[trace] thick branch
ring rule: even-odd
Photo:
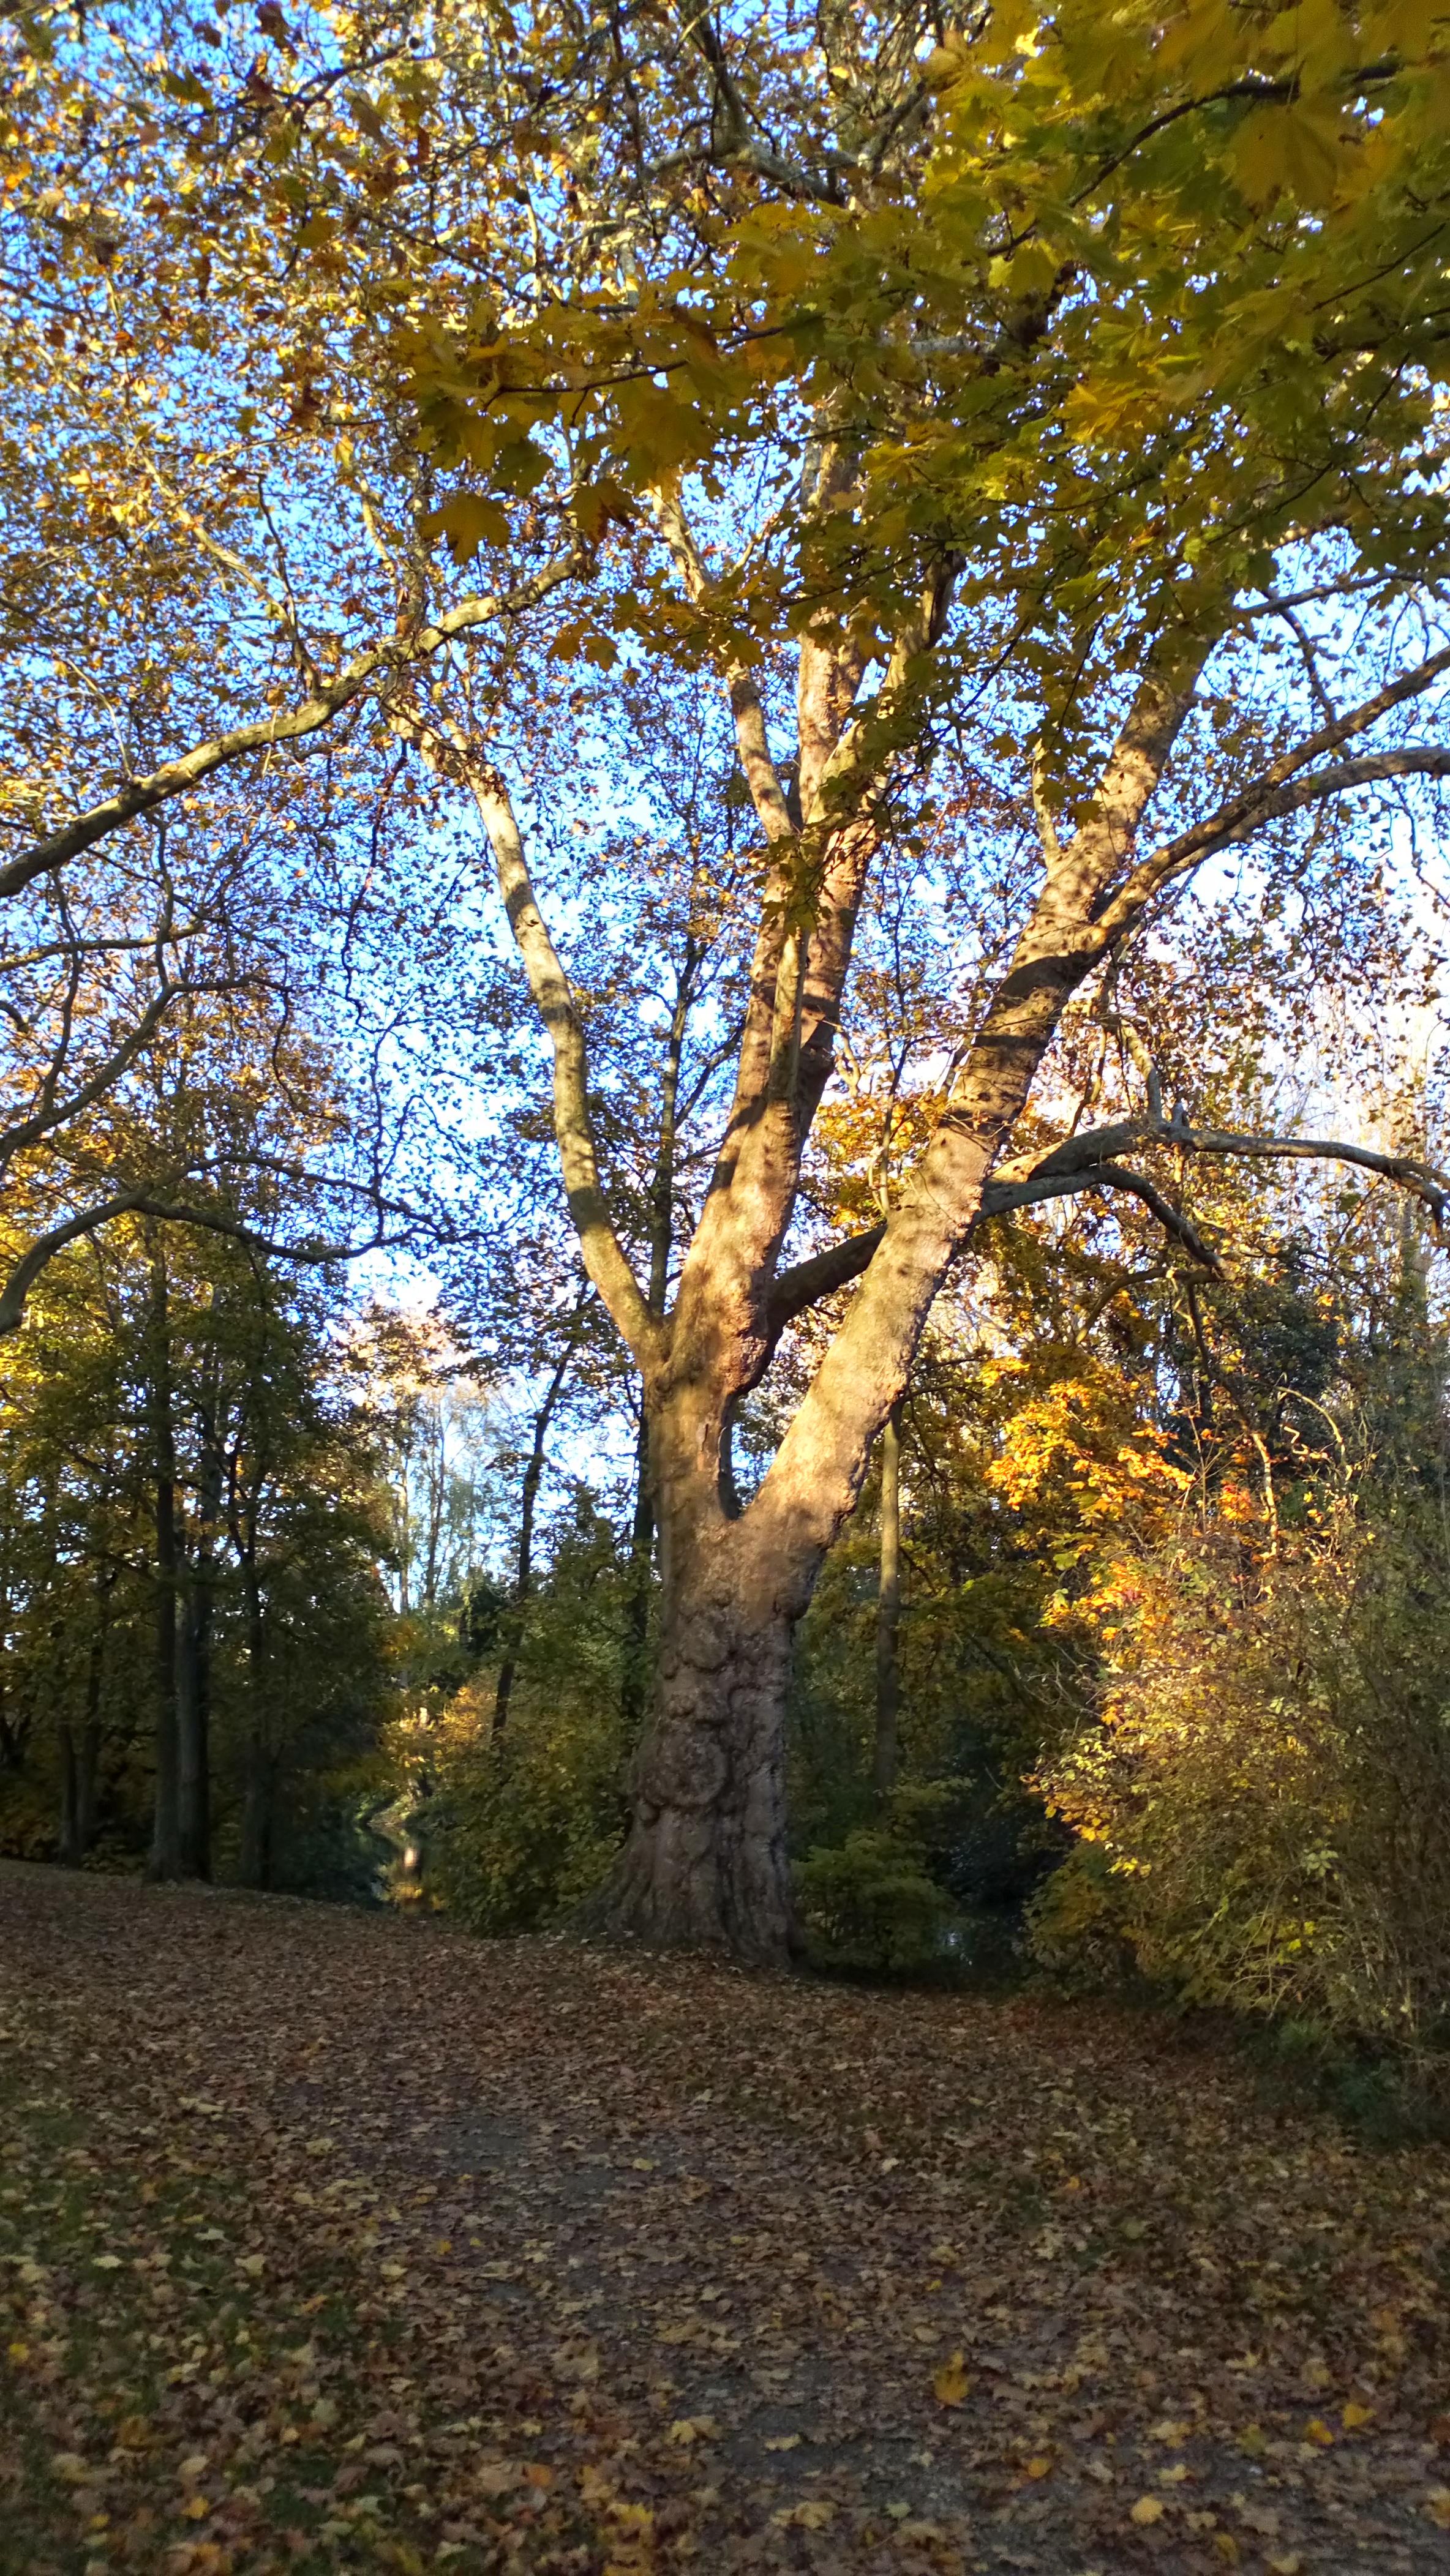
[[[478,757],[460,727],[445,728],[462,762],[495,856],[501,898],[553,1053],[553,1120],[568,1202],[586,1268],[618,1330],[642,1370],[660,1354],[661,1333],[610,1218],[598,1168],[588,1104],[588,1068],[585,1035],[569,981],[538,905],[511,800],[501,775]]]

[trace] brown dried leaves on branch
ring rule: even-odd
[[[1450,2243],[1444,2151],[1374,2155],[1322,2121],[1275,2121],[1231,2062],[1147,2017],[1033,2003],[867,1994],[538,1942],[491,1945],[317,1906],[178,1895],[12,1868],[0,1873],[6,2027],[0,2241],[10,2393],[0,2434],[0,2565],[37,2571],[554,2570],[599,2576],[677,2569],[1191,2571],[1239,2567],[1335,2576],[1442,2565],[1450,2502],[1443,2293]]]

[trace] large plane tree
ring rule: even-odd
[[[1434,39],[1394,7],[1230,11],[1191,0],[1182,8],[901,14],[363,11],[290,21],[244,90],[189,72],[196,135],[248,151],[295,275],[336,277],[299,425],[375,459],[364,515],[396,591],[397,633],[334,667],[485,831],[503,909],[552,1055],[554,1136],[583,1261],[639,1373],[662,1582],[655,1698],[634,1768],[634,1826],[600,1911],[612,1928],[776,1961],[791,1948],[782,1755],[792,1638],[951,1267],[974,1258],[994,1212],[1086,1189],[1145,1200],[1189,1261],[1216,1260],[1181,1203],[1184,1163],[1215,1154],[1339,1155],[1385,1173],[1441,1212],[1445,1183],[1428,1163],[1310,1136],[1227,1134],[1163,1088],[1131,1025],[1133,956],[1207,871],[1235,868],[1246,916],[1294,902],[1341,938],[1450,770],[1439,695],[1450,664],[1437,586],[1447,547],[1435,387],[1443,365],[1446,154],[1437,134]],[[570,879],[556,852],[561,801],[589,834],[555,758],[577,666],[581,703],[717,688],[731,737],[717,780],[731,891],[674,917],[671,939],[738,942],[746,986],[738,1021],[706,1017],[703,1054],[729,1061],[692,1099],[717,1128],[703,1189],[669,1199],[666,1257],[644,1271],[591,1045],[601,1014],[569,951],[605,928],[666,940],[650,831],[619,830],[636,782],[615,767],[592,847],[607,873]],[[983,893],[966,929],[924,860],[919,900],[962,964],[881,1224],[822,1233],[808,1189],[813,1126],[831,1089],[859,919],[883,873],[939,833],[938,780]],[[732,1428],[795,1318],[853,1288],[788,1429],[746,1501],[732,1467]],[[266,745],[263,718],[59,824],[32,863],[64,864],[119,821]],[[1120,1034],[1137,1095],[1105,1125],[1050,1079],[1066,1020],[1088,1000]],[[644,1108],[666,1197],[681,1058],[666,1034]],[[440,607],[444,547],[490,559],[483,608]],[[370,368],[373,414],[329,415],[325,351],[339,380]],[[330,723],[343,682],[313,672],[305,722]]]

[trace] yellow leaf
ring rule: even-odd
[[[184,2509],[185,2517],[197,2521],[206,2518],[212,2509],[208,2501],[202,2494],[191,2497]]]
[[[802,2438],[799,2432],[765,2438],[764,2447],[768,2452],[787,2452],[799,2446]]]
[[[1327,2448],[1333,2446],[1335,2437],[1330,2427],[1319,2416],[1309,2419],[1306,2428],[1306,2438],[1317,2446]]]
[[[423,522],[426,535],[443,535],[456,564],[462,565],[471,559],[483,545],[501,546],[508,541],[508,521],[506,512],[498,502],[478,493],[466,492],[453,495]]]
[[[1349,2431],[1358,2430],[1373,2421],[1374,2409],[1357,2400],[1351,2399],[1343,2407],[1341,2417],[1342,2426]]]
[[[1156,2496],[1144,2495],[1131,2507],[1130,2518],[1135,2525],[1144,2526],[1155,2524],[1163,2518],[1165,2511],[1164,2502]]]
[[[1026,2474],[1030,2479],[1039,2480],[1049,2476],[1053,2463],[1049,2456],[1037,2453],[1026,2461]]]
[[[934,2393],[939,2403],[948,2407],[956,2407],[962,2404],[972,2384],[969,2375],[965,2372],[963,2351],[959,2348],[934,2374],[932,2384]]]
[[[1301,2576],[1303,2561],[1299,2553],[1293,2551],[1269,2556],[1266,2561],[1267,2568],[1273,2572],[1273,2576]]]
[[[834,2517],[835,2506],[826,2501],[810,2499],[776,2512],[771,2519],[778,2527],[798,2527],[810,2530],[824,2529]]]
[[[1450,2488],[1439,2486],[1431,2490],[1426,2500],[1425,2510],[1429,2518],[1440,2528],[1450,2531]]]
[[[717,2420],[710,2417],[676,2419],[670,2426],[668,2437],[672,2442],[685,2447],[693,2445],[696,2441],[712,2439],[718,2437],[719,2427]]]

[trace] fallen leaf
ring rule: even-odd
[[[1135,2525],[1144,2526],[1155,2524],[1163,2518],[1166,2509],[1162,2499],[1151,2495],[1144,2495],[1130,2508],[1130,2519]]]
[[[932,2379],[933,2391],[938,2402],[945,2407],[956,2407],[962,2404],[972,2385],[971,2380],[964,2367],[964,2352],[959,2348],[937,2370]]]

